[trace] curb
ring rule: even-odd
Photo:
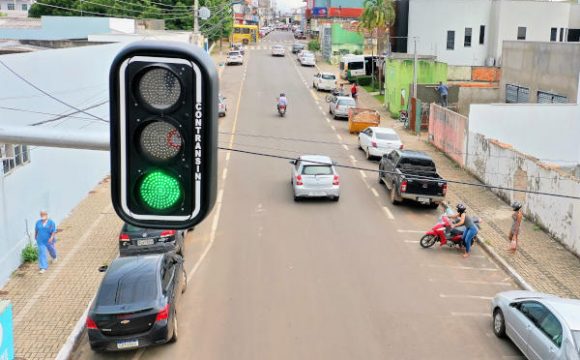
[[[486,243],[484,238],[478,235],[479,241],[478,243],[482,248],[503,270],[507,272],[520,287],[525,290],[532,291],[538,291],[530,285],[516,270],[507,263],[505,259],[498,254],[491,246]]]
[[[81,337],[81,336],[85,329],[85,324],[88,312],[94,299],[93,298],[75,325],[72,331],[69,335],[65,343],[63,344],[54,360],[68,360],[72,354],[74,349]]]

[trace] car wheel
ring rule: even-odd
[[[178,339],[178,328],[177,313],[178,312],[174,311],[173,316],[173,334],[169,342],[173,343],[177,341]]]
[[[493,316],[493,331],[496,336],[500,338],[504,338],[505,336],[505,319],[502,310],[498,308],[497,307],[494,311]]]
[[[365,151],[366,158],[367,160],[371,160],[372,158],[368,149],[368,146]]]
[[[332,200],[332,201],[337,202],[339,201],[340,197],[341,196],[335,196],[337,197],[333,197]]]
[[[331,114],[332,114],[332,112],[330,108],[329,109],[328,113]]]
[[[380,185],[383,181],[382,180],[381,172],[379,172],[383,170],[379,168],[379,170],[377,180]]]
[[[296,202],[300,201],[300,197],[299,197],[295,195],[294,196],[294,201]]]
[[[397,198],[396,191],[395,187],[393,186],[390,191],[390,198],[391,202],[393,205],[397,205],[401,203],[400,202]]]
[[[436,209],[438,208],[440,204],[437,202],[432,202],[427,206],[432,209]]]

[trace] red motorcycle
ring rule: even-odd
[[[461,248],[465,247],[465,244],[463,240],[463,234],[465,230],[465,226],[460,226],[455,228],[451,228],[451,219],[444,214],[437,223],[433,227],[431,230],[427,231],[425,235],[421,238],[420,243],[421,247],[426,248],[432,247],[436,242],[440,242],[442,246],[446,244],[450,247],[457,246]],[[472,218],[475,224],[480,229],[480,219],[476,218]],[[477,234],[473,239],[474,244],[478,241]]]

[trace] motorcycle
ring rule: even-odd
[[[285,105],[278,105],[277,108],[278,108],[278,112],[281,117],[284,117],[285,115],[287,106]]]
[[[449,216],[443,215],[431,230],[427,231],[425,235],[421,238],[420,243],[421,247],[426,248],[432,247],[436,243],[441,241],[442,245],[446,244],[450,247],[455,247],[464,248],[465,244],[463,240],[463,234],[466,230],[465,226],[462,226],[451,228],[452,222]],[[478,218],[473,218],[473,221],[479,230],[481,226],[481,220]],[[477,235],[473,239],[473,245],[478,241]]]

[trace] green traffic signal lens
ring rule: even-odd
[[[152,209],[159,210],[168,210],[175,206],[183,197],[183,191],[179,181],[173,176],[161,171],[154,171],[144,176],[144,177],[139,186],[139,195],[144,204]]]

